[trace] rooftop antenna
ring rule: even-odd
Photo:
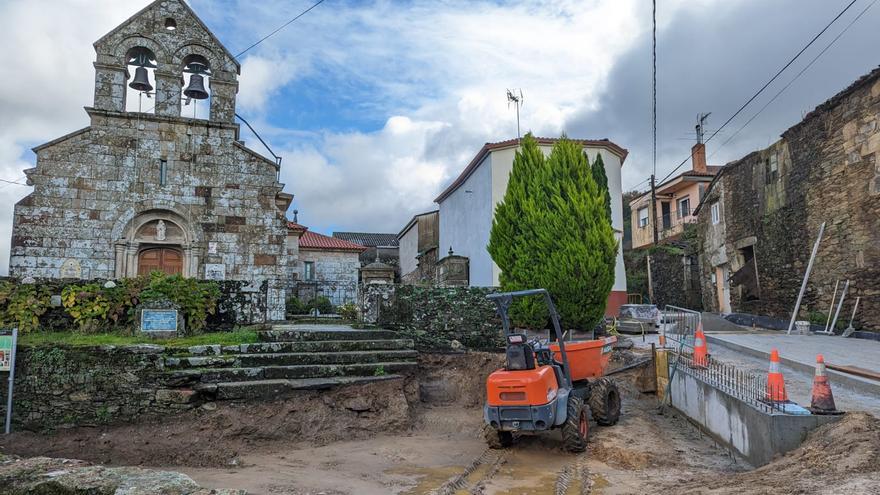
[[[516,106],[517,130],[517,138],[518,142],[521,138],[520,125],[520,108],[523,103],[524,99],[521,89],[515,90],[507,89],[507,93],[508,107],[509,109],[510,103],[514,103]]]
[[[698,122],[696,126],[696,130],[697,142],[698,144],[702,144],[703,142],[705,123],[709,115],[711,115],[711,112],[707,113],[702,113],[698,114],[697,118]]]

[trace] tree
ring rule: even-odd
[[[608,181],[602,157],[600,153],[597,153],[596,159],[593,163],[591,167],[593,177],[597,184],[601,193],[604,194],[605,200],[605,208],[610,222],[611,220],[611,205],[610,192],[608,186]]]
[[[496,208],[488,249],[493,259],[501,270],[500,284],[503,290],[519,290],[531,288],[546,288],[554,299],[566,328],[590,329],[602,318],[607,299],[614,281],[617,245],[607,212],[605,197],[601,194],[586,156],[578,145],[564,137],[556,142],[549,157],[545,158],[533,137],[527,134],[515,158],[504,199]],[[542,301],[534,298],[516,304],[510,312],[515,322],[532,326],[547,324],[547,313]]]

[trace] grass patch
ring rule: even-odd
[[[167,339],[158,339],[143,335],[131,335],[119,332],[92,334],[83,334],[68,332],[30,332],[19,337],[19,345],[26,346],[38,346],[55,345],[78,346],[125,345],[148,343],[172,347],[184,347],[198,345],[231,345],[260,342],[258,334],[255,330],[245,328],[228,332],[218,332],[208,333],[192,336]]]

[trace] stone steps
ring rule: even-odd
[[[251,400],[282,397],[288,392],[307,390],[326,390],[342,385],[358,385],[382,381],[402,379],[402,375],[391,374],[379,376],[362,376],[319,378],[291,379],[274,379],[232,382],[223,382],[212,384],[204,384],[197,386],[198,390],[218,400]]]
[[[316,340],[265,342],[246,344],[221,346],[217,345],[209,345],[173,348],[166,351],[173,357],[181,356],[185,357],[194,356],[215,356],[235,354],[299,353],[316,352],[339,352],[393,350],[404,350],[413,349],[415,343],[410,339],[388,339],[358,340],[352,339],[350,340]]]
[[[271,330],[259,332],[261,342],[237,345],[207,345],[168,349],[164,357],[164,377],[166,386],[206,400],[227,400],[272,399],[291,391],[332,388],[339,385],[369,383],[377,380],[398,379],[418,366],[418,354],[411,339],[402,339],[396,332],[384,330],[354,330],[340,325],[323,327],[315,325],[274,325]]]
[[[419,364],[412,361],[390,361],[373,363],[272,366],[227,368],[196,368],[166,372],[166,384],[171,387],[195,387],[199,384],[215,384],[223,382],[234,382],[264,380],[284,379],[326,378],[349,376],[371,377],[389,373],[402,373],[413,369]]]
[[[291,342],[314,341],[333,341],[356,340],[392,340],[399,339],[399,335],[395,332],[386,330],[298,330],[295,326],[279,325],[275,325],[272,330],[262,331],[259,335],[261,340],[265,342]]]
[[[418,357],[418,352],[411,349],[395,350],[324,352],[308,352],[286,353],[281,352],[203,356],[173,357],[165,358],[165,369],[210,368],[277,366],[300,365],[337,364],[348,364],[403,361],[413,360]]]

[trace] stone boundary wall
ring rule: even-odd
[[[144,344],[128,346],[72,347],[57,346],[19,347],[17,351],[13,411],[13,423],[17,429],[43,430],[66,425],[97,425],[115,422],[130,422],[146,415],[166,415],[195,407],[196,394],[192,390],[164,388],[162,379],[164,346]],[[0,380],[0,390],[6,398],[8,379]],[[4,399],[0,412],[5,417],[6,403]]]
[[[485,296],[497,290],[493,288],[446,287],[427,287],[385,284],[368,284],[362,287],[359,308],[364,322],[399,331],[415,341],[417,349],[424,351],[458,349],[463,348],[492,351],[503,347],[501,323],[494,306]]]

